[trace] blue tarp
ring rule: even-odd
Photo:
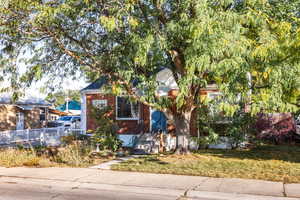
[[[68,109],[71,110],[81,110],[81,104],[79,102],[72,100],[73,101],[69,101],[68,104]],[[66,103],[62,105],[60,105],[59,107],[55,108],[60,111],[66,111],[67,103]]]

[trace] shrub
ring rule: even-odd
[[[97,145],[99,145],[100,149],[105,150],[110,150],[114,151],[118,150],[121,146],[122,142],[121,141],[117,136],[117,125],[113,121],[111,118],[112,110],[110,107],[100,109],[93,106],[92,110],[92,114],[96,122],[97,127],[92,137],[91,138],[92,144]]]
[[[273,114],[260,114],[258,115],[258,119],[256,123],[256,127],[258,131],[257,138],[262,140],[276,144],[279,144],[287,142],[291,142],[295,140],[295,134],[294,136],[295,128],[295,122],[292,115],[289,113],[277,113]]]
[[[224,116],[221,111],[215,111],[215,114],[211,114],[211,113],[208,107],[202,107],[199,111],[199,121],[198,123],[200,131],[200,138],[197,139],[197,141],[200,145],[204,146],[209,144],[213,144],[219,142],[219,137],[224,136],[229,137],[229,141],[232,147],[232,148],[236,148],[243,142],[256,133],[254,126],[254,124],[256,117],[251,116],[250,113],[246,113],[242,110],[237,111],[230,117]]]

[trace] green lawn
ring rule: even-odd
[[[249,150],[201,150],[195,153],[188,155],[156,155],[146,156],[129,160],[120,164],[112,166],[113,170],[131,171],[144,172],[189,175],[215,177],[241,178],[252,179],[257,179],[275,181],[282,181],[290,183],[300,183],[300,147],[294,146],[264,146]]]

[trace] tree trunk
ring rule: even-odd
[[[189,145],[190,131],[191,117],[191,113],[193,112],[188,112],[184,113],[176,114],[172,117],[174,117],[175,126],[176,130],[176,148],[175,153],[178,154],[185,154],[189,153]]]

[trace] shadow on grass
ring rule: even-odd
[[[152,163],[162,165],[167,165],[170,163],[162,161],[158,159],[155,155],[147,155],[149,156],[145,156],[138,158],[125,161],[124,163],[128,164],[132,164],[141,163],[139,164]]]
[[[242,150],[200,150],[194,153],[205,154],[207,154],[218,157],[223,158],[233,158],[242,159],[263,160],[280,160],[290,162],[300,163],[300,146],[280,146],[270,145],[266,145],[264,146],[260,146],[252,149]]]

